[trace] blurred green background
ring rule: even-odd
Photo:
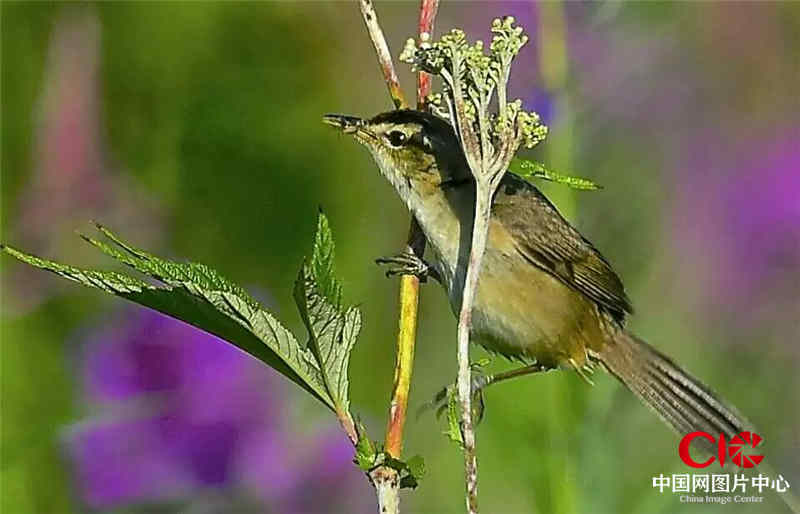
[[[320,123],[321,114],[339,112],[368,116],[392,107],[355,2],[149,3],[54,4],[2,2],[2,239],[32,252],[78,265],[110,266],[72,232],[98,219],[156,254],[206,263],[256,293],[293,331],[303,333],[290,295],[295,274],[310,245],[318,206],[329,215],[337,244],[337,263],[348,301],[362,307],[365,324],[350,367],[353,408],[376,438],[383,432],[393,370],[398,282],[386,279],[371,260],[398,251],[408,229],[408,215],[365,151]],[[551,129],[549,139],[531,154],[556,169],[593,179],[606,189],[589,194],[543,184],[542,189],[618,269],[638,312],[629,322],[634,331],[682,363],[737,406],[761,429],[768,461],[797,489],[800,481],[799,349],[800,301],[800,3],[609,2],[596,3],[460,2],[443,0],[436,32],[458,26],[485,41],[493,17],[512,13],[533,37],[516,64],[512,93],[541,113]],[[76,436],[91,420],[130,416],[127,402],[94,401],[87,380],[88,339],[115,340],[115,329],[142,314],[118,301],[2,259],[2,513],[133,512],[371,512],[372,491],[354,466],[344,466],[330,480],[334,488],[297,491],[319,502],[295,504],[280,490],[281,460],[272,461],[276,493],[253,494],[244,471],[171,489],[159,486],[99,501],[75,452]],[[677,455],[677,439],[612,378],[602,375],[591,388],[571,373],[553,373],[503,384],[487,392],[487,416],[478,429],[481,501],[484,513],[787,512],[775,491],[765,491],[764,504],[715,506],[682,505],[677,494],[656,492],[652,476],[687,472]],[[403,497],[406,512],[460,512],[463,507],[461,453],[441,435],[443,425],[430,414],[409,422],[405,451],[424,455],[429,473],[418,490]],[[440,287],[423,286],[412,411],[455,377],[455,322]],[[269,431],[270,422],[291,421],[284,444],[290,455],[306,450],[312,433],[336,429],[327,410],[274,376],[280,407],[255,431]],[[416,28],[417,2],[377,3],[378,12],[394,55]],[[138,460],[112,451],[110,460],[126,470]],[[401,82],[411,98],[413,76],[401,65]],[[367,500],[326,501],[341,482],[338,494]],[[306,465],[312,468],[326,457],[311,455]]]

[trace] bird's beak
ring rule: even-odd
[[[360,118],[338,114],[328,114],[323,117],[323,123],[333,126],[339,129],[344,133],[354,135],[356,139],[365,144],[376,139],[375,134],[370,130],[366,121]]]
[[[326,114],[323,118],[323,123],[339,128],[343,132],[347,134],[353,134],[358,132],[364,125],[364,121],[360,118],[338,114]]]

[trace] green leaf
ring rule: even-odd
[[[334,244],[327,218],[320,212],[311,256],[302,266],[295,288],[295,296],[300,313],[309,333],[308,344],[302,346],[291,333],[242,288],[224,278],[214,270],[202,264],[174,262],[157,257],[129,244],[104,227],[96,225],[105,240],[82,236],[88,242],[111,257],[160,282],[154,285],[121,273],[82,269],[40,258],[6,246],[0,249],[22,261],[87,286],[99,289],[151,308],[202,329],[227,341],[264,362],[301,386],[334,411],[349,435],[355,430],[349,408],[348,362],[361,327],[361,313],[356,307],[342,308],[342,287],[333,275]]]
[[[330,408],[335,409],[335,403],[327,389],[323,374],[315,357],[309,349],[300,345],[292,334],[254,299],[238,286],[230,282],[208,267],[200,264],[174,262],[156,257],[123,241],[107,229],[98,225],[98,229],[109,239],[110,243],[83,236],[86,240],[105,253],[144,274],[158,280],[162,284],[154,285],[121,273],[82,269],[40,258],[4,245],[2,250],[22,261],[89,287],[96,288],[161,312],[222,338],[275,369],[302,387]],[[351,320],[349,335],[353,333]]]
[[[457,399],[456,388],[451,388],[453,389],[448,391],[447,406],[447,419],[448,427],[444,434],[452,441],[456,443],[463,448],[463,438],[460,426],[460,410]]]
[[[341,308],[342,294],[342,289],[340,284],[334,274],[334,263],[335,247],[331,231],[327,217],[320,211],[318,218],[317,229],[315,235],[315,239],[310,264],[313,276],[317,283],[320,294],[326,298],[330,303],[338,308]]]
[[[349,417],[349,389],[348,370],[349,356],[356,341],[361,328],[361,313],[356,307],[343,308],[341,304],[341,287],[333,275],[334,246],[327,218],[320,211],[312,257],[305,262],[301,269],[295,285],[294,295],[299,311],[308,331],[308,346],[319,365],[325,386],[331,397],[337,413]]]
[[[566,185],[574,189],[585,190],[601,190],[601,186],[588,179],[560,174],[548,169],[541,163],[529,160],[514,158],[509,167],[509,171],[528,181],[538,178]]]
[[[362,423],[358,423],[358,434],[359,438],[356,447],[355,462],[362,471],[368,472],[376,465],[376,461],[378,454],[376,447],[372,440],[368,436],[365,428]]]
[[[381,457],[377,458],[381,465],[396,469],[400,478],[399,484],[400,488],[406,488],[415,489],[418,485],[425,472],[424,459],[417,454],[407,461],[405,461],[384,454],[381,462]]]
[[[413,455],[407,462],[407,467],[410,474],[418,480],[422,478],[425,474],[425,465],[423,457],[419,455]]]
[[[358,438],[354,462],[363,472],[370,472],[374,469],[382,466],[394,469],[398,474],[400,488],[416,488],[425,473],[425,466],[423,458],[418,454],[406,461],[396,458],[387,453],[367,436],[365,426],[358,420],[357,425]]]

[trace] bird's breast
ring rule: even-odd
[[[472,339],[491,351],[507,356],[536,361],[554,367],[565,363],[571,359],[581,364],[586,360],[586,346],[592,346],[603,337],[597,309],[593,303],[544,270],[533,265],[517,250],[513,236],[500,222],[493,218],[490,225],[486,251],[483,258],[472,315]],[[445,235],[440,229],[433,231],[431,245],[436,267],[440,274],[455,315],[460,311],[466,264],[468,260],[469,242],[461,244],[460,229]]]

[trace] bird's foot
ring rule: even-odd
[[[412,252],[403,252],[394,256],[375,259],[376,264],[381,265],[388,265],[390,266],[385,273],[387,277],[398,275],[412,275],[418,277],[421,282],[426,282],[428,277],[430,277],[438,280],[438,276],[435,270],[421,258]]]
[[[472,397],[471,405],[473,414],[473,420],[476,425],[483,419],[485,408],[483,393],[484,388],[492,383],[492,375],[487,375],[480,370],[480,365],[473,364],[472,367],[470,384]],[[432,400],[419,408],[417,415],[419,416],[429,410],[435,410],[437,420],[448,409],[453,402],[457,403],[457,399],[458,393],[457,384],[451,384],[439,390]]]
[[[544,372],[555,368],[541,364],[534,364],[495,374],[485,374],[481,369],[489,362],[479,361],[471,365],[471,385],[473,418],[476,425],[482,420],[485,412],[485,403],[483,395],[483,391],[490,385],[517,377]],[[457,401],[457,389],[456,384],[451,384],[438,392],[432,401],[422,406],[418,411],[419,415],[430,409],[434,409],[438,418],[450,405],[452,401]]]

